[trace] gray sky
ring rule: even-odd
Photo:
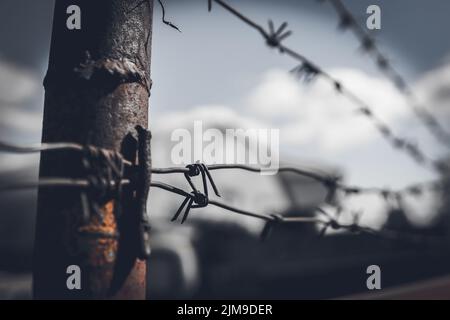
[[[345,3],[363,22],[365,9],[369,4],[379,4],[383,10],[383,30],[377,34],[379,39],[382,43],[398,50],[403,54],[407,53],[418,72],[422,72],[436,65],[449,51],[450,45],[449,41],[442,41],[444,33],[449,28],[448,15],[450,8],[450,2],[443,0],[346,0]],[[6,58],[42,72],[42,65],[48,56],[53,6],[54,0],[2,0],[0,4],[0,25],[1,53]],[[250,8],[249,13],[256,13],[260,11],[263,18],[279,16],[287,18],[285,13],[290,12],[295,18],[289,22],[294,23],[301,13],[313,15],[326,26],[333,28],[336,24],[335,14],[329,5],[319,5],[316,0],[283,0],[277,1],[259,0],[257,6],[253,0],[229,1]],[[166,5],[168,9],[168,15],[186,31],[186,22],[195,22],[195,17],[207,15],[204,0],[194,0],[186,1],[168,0]],[[155,25],[156,31],[165,27],[161,25]],[[205,29],[212,28],[208,24]]]

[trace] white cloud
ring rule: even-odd
[[[276,128],[280,129],[282,143],[286,147],[298,147],[304,145],[313,145],[320,152],[332,153],[355,148],[379,138],[379,134],[368,120],[355,114],[355,106],[349,101],[335,92],[328,82],[318,79],[309,85],[303,85],[296,79],[283,70],[271,70],[264,75],[261,81],[250,93],[244,101],[244,105],[239,107],[221,106],[215,105],[195,107],[185,111],[173,112],[165,115],[154,123],[155,131],[171,128],[183,127],[195,120],[203,120],[212,126],[218,126],[248,128]],[[379,118],[388,123],[393,124],[405,118],[409,115],[402,97],[388,81],[370,76],[362,72],[349,69],[338,69],[333,71],[334,75],[371,105]]]
[[[272,70],[267,72],[245,100],[243,107],[216,105],[193,107],[186,111],[180,111],[162,114],[152,125],[155,131],[167,131],[176,128],[189,126],[196,120],[203,120],[210,126],[230,128],[234,127],[247,128],[277,128],[281,130],[283,145],[298,146],[303,144],[314,143],[318,149],[329,151],[353,148],[371,141],[379,135],[362,116],[358,117],[355,113],[355,107],[351,102],[340,96],[324,81],[319,79],[308,85],[303,85],[296,79],[283,70]],[[349,69],[338,69],[332,73],[350,88],[359,93],[362,98],[370,103],[379,117],[389,123],[393,123],[405,117],[407,113],[402,97],[389,82],[382,79],[371,77],[362,72]]]
[[[28,134],[33,137],[39,137],[41,131],[42,113],[38,111],[31,111],[26,108],[28,104],[40,100],[42,90],[39,79],[33,72],[22,67],[4,61],[0,59],[0,126],[3,130],[8,132],[17,130],[22,135]],[[39,111],[41,108],[37,108]]]
[[[319,78],[308,85],[303,85],[296,79],[284,71],[278,70],[272,70],[265,75],[262,81],[253,91],[248,99],[248,103],[253,116],[262,118],[268,121],[279,121],[281,128],[282,141],[294,147],[306,144],[314,144],[318,151],[331,153],[344,150],[348,150],[370,142],[378,137],[378,133],[362,115],[359,120],[354,112],[355,106],[347,99],[337,94],[329,83]],[[391,84],[383,79],[375,78],[360,71],[349,69],[337,69],[332,71],[332,74],[355,92],[370,105],[379,117],[388,123],[394,123],[407,115],[404,100]]]
[[[18,172],[24,175],[30,175],[33,173],[38,171],[39,163],[39,158],[40,158],[39,154],[32,154],[28,155],[18,154],[2,154],[0,157],[0,175],[7,175],[13,173]],[[18,177],[17,180],[21,180]]]
[[[418,93],[421,100],[428,109],[440,116],[440,121],[444,116],[447,126],[450,122],[450,110],[449,106],[450,100],[450,61],[440,67],[432,70],[425,75],[417,84],[415,88]]]
[[[34,111],[23,110],[23,109],[17,107],[13,107],[9,106],[11,107],[2,108],[1,112],[0,123],[0,127],[14,130],[18,130],[21,134],[25,133],[35,137],[39,137],[42,129],[42,113]]]
[[[37,76],[31,72],[23,68],[18,67],[17,65],[11,64],[0,59],[0,96],[2,102],[14,104],[21,103],[34,96],[40,88],[40,83]]]
[[[360,148],[379,141],[380,136],[371,123],[361,115],[355,114],[355,105],[337,94],[330,84],[319,78],[308,84],[303,84],[283,70],[271,70],[266,73],[260,81],[239,106],[210,105],[191,108],[181,111],[162,114],[156,118],[152,126],[155,138],[169,137],[172,129],[181,128],[191,129],[195,120],[204,120],[207,127],[224,128],[280,128],[281,147],[299,150],[313,146],[318,159],[326,155],[332,156],[341,153],[349,155]],[[404,98],[389,81],[383,78],[371,76],[353,69],[335,69],[330,72],[338,79],[370,105],[377,117],[394,128],[398,128],[412,120],[412,114]],[[344,204],[344,208],[349,211],[361,209],[364,213],[361,223],[374,227],[381,226],[386,220],[386,204],[381,198],[374,196],[361,196],[348,199]],[[450,78],[450,66],[426,76],[420,87],[424,92],[433,92]],[[416,205],[408,205],[411,212],[411,220],[418,223],[430,220],[433,210],[430,199],[421,202],[420,209],[414,209]],[[168,142],[154,144],[155,165],[160,166],[168,165]],[[264,202],[249,201],[247,209],[256,211],[265,210],[269,207],[282,209],[273,197],[267,196]],[[256,185],[249,180],[240,178],[243,174],[239,173],[232,179],[222,179],[221,184],[224,188],[235,189],[237,180],[241,189],[246,184]],[[276,188],[273,182],[266,182],[265,188]],[[247,200],[257,196],[258,192],[252,192]],[[253,187],[242,189],[249,191]],[[347,165],[362,165],[353,163]],[[241,198],[240,203],[246,203]]]
[[[39,139],[42,125],[42,113],[37,111],[32,111],[25,109],[26,105],[32,101],[38,101],[42,90],[40,84],[39,77],[32,72],[16,65],[7,62],[0,59],[0,128],[2,132],[2,139],[13,144],[18,133],[22,139],[31,140],[35,141]],[[3,174],[15,170],[28,170],[35,169],[38,163],[38,156],[31,156],[4,154],[0,154],[0,173]]]

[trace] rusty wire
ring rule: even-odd
[[[450,134],[447,130],[443,128],[439,122],[429,109],[420,105],[417,97],[411,87],[406,80],[394,66],[390,60],[378,47],[374,38],[370,36],[368,32],[359,24],[354,16],[341,0],[328,0],[339,16],[339,28],[344,31],[348,29],[352,31],[360,43],[363,51],[367,52],[383,75],[393,82],[399,91],[407,98],[409,107],[411,108],[414,114],[436,139],[440,143],[450,149]],[[327,0],[319,0],[319,2],[324,2]]]
[[[83,150],[83,146],[79,144],[73,143],[45,143],[34,145],[24,147],[15,145],[0,141],[0,151],[6,152],[17,153],[32,153],[44,151],[61,150],[68,150],[81,151]]]
[[[83,152],[87,150],[96,150],[99,152],[110,153],[114,153],[121,158],[125,165],[132,166],[133,163],[123,158],[123,156],[119,153],[111,151],[110,150],[89,145],[85,146],[77,143],[68,142],[48,143],[44,143],[33,145],[27,146],[23,146],[7,143],[3,141],[0,141],[0,152],[17,153],[37,153],[45,151],[51,151],[70,150],[78,152]]]
[[[7,192],[21,190],[40,188],[64,188],[85,189],[90,187],[90,181],[86,179],[55,178],[42,178],[37,181],[26,182],[6,184],[0,185],[0,192]],[[189,196],[189,194],[181,189],[175,187],[171,185],[161,182],[155,181],[151,183],[151,187],[160,189],[176,194],[183,196]],[[132,183],[130,179],[122,179],[120,183],[123,186],[127,186]],[[109,181],[104,181],[112,187],[116,187],[117,185],[116,181],[113,180]]]
[[[243,22],[258,31],[263,37],[269,47],[278,49],[281,54],[285,54],[298,61],[301,64],[293,70],[300,77],[305,78],[309,81],[318,76],[320,76],[331,83],[336,92],[345,97],[357,107],[355,111],[370,120],[381,135],[394,149],[402,151],[411,157],[418,164],[439,173],[449,170],[448,165],[441,161],[433,159],[427,156],[417,144],[406,138],[397,136],[391,128],[379,118],[368,104],[356,94],[345,86],[342,82],[336,79],[317,65],[303,55],[282,44],[282,41],[290,35],[291,31],[285,31],[288,23],[284,22],[276,31],[271,20],[269,20],[269,31],[267,31],[261,26],[222,0],[208,0],[208,9],[211,10],[213,1],[218,4],[234,15]]]

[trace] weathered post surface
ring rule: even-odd
[[[45,100],[42,141],[47,143],[58,142],[72,142],[119,151],[132,162],[136,156],[136,126],[148,127],[148,101],[151,84],[150,75],[150,61],[152,26],[153,0],[57,0],[55,5],[52,38],[48,72],[44,81],[45,91]],[[102,199],[99,210],[102,214],[90,216],[88,223],[81,223],[82,211],[80,190],[53,188],[39,190],[34,260],[33,291],[35,299],[145,299],[145,263],[136,259],[137,244],[127,220],[132,214],[133,207],[123,197],[119,199]],[[41,154],[40,177],[57,177],[86,178],[82,165],[82,155],[73,151],[54,151]],[[67,268],[72,265],[80,266],[81,272],[81,289],[69,289],[67,285]],[[77,5],[80,10],[81,29],[69,29],[66,24],[70,14],[69,6]],[[117,213],[121,207],[120,220]]]

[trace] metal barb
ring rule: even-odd
[[[165,14],[166,16],[165,7],[162,1],[163,0],[158,0],[159,3],[161,7],[162,13],[162,22],[167,25],[171,27],[181,33],[181,30],[176,25],[171,22],[167,20],[166,21]]]

